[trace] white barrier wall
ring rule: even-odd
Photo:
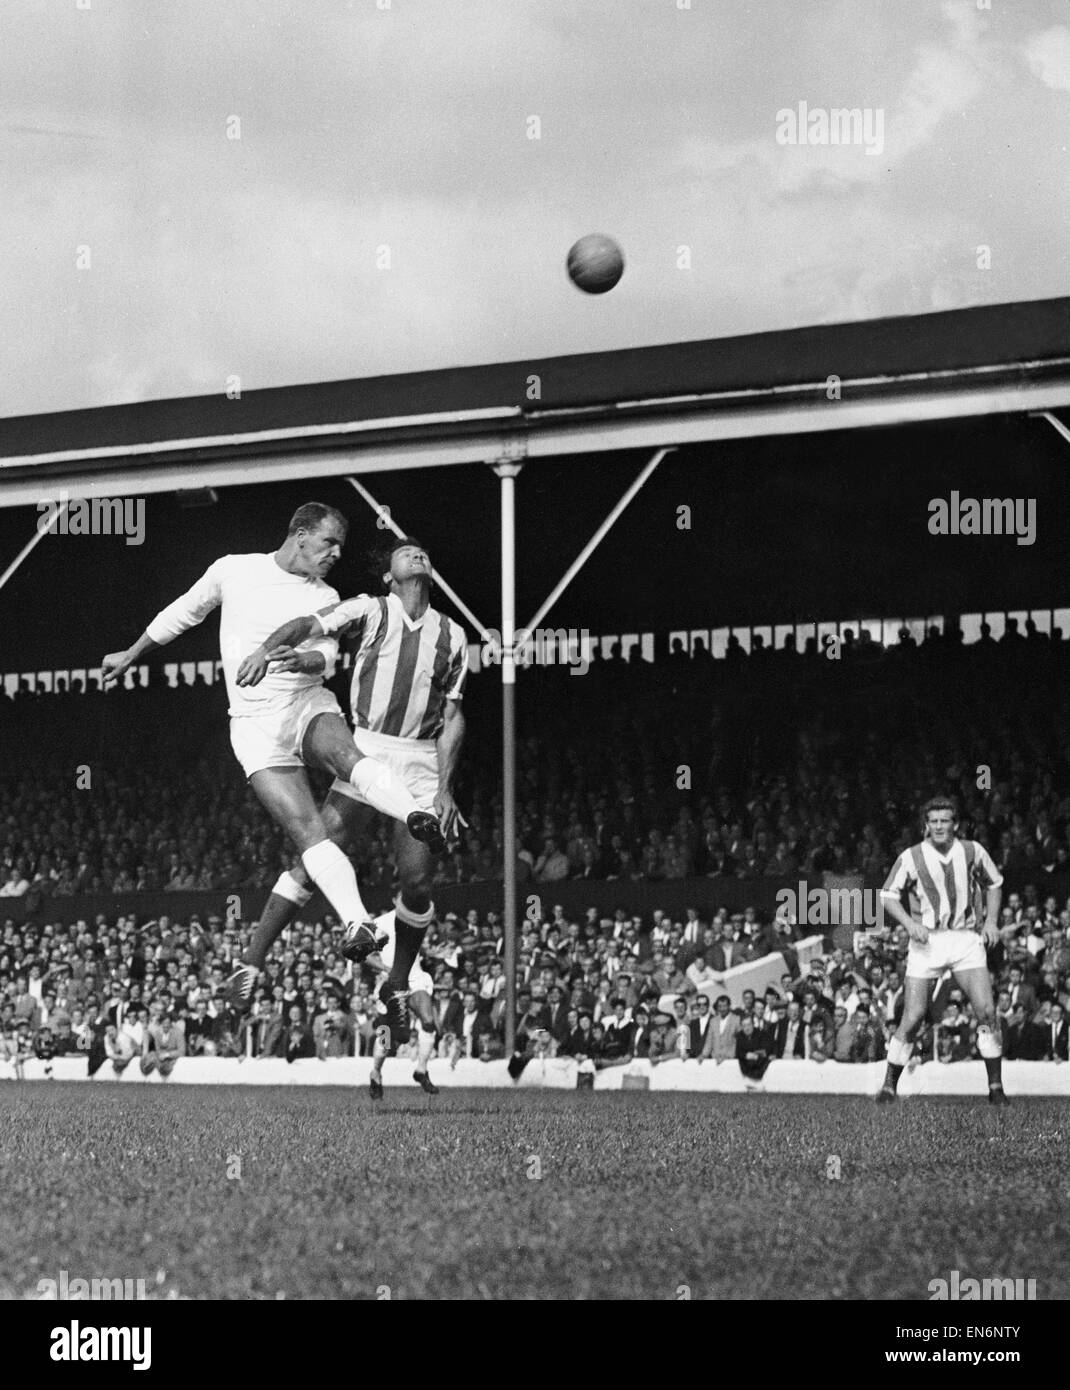
[[[741,1094],[749,1089],[735,1061],[720,1063],[675,1060],[653,1067],[644,1061],[602,1071],[596,1075],[595,1089],[621,1089],[631,1086],[643,1087],[645,1077],[650,1091],[698,1091]],[[885,1076],[885,1063],[846,1064],[797,1059],[784,1059],[770,1063],[761,1084],[765,1093],[826,1094],[875,1096]],[[945,1095],[987,1095],[987,1076],[981,1060],[951,1064],[929,1063],[906,1070],[901,1079],[898,1093],[903,1097]],[[1003,1075],[1008,1096],[1022,1095],[1070,1097],[1070,1065],[1044,1062],[1003,1062]]]
[[[124,1085],[187,1085],[320,1086],[367,1087],[372,1067],[371,1058],[302,1059],[292,1063],[277,1058],[249,1059],[208,1057],[179,1059],[167,1080],[154,1073],[144,1076],[135,1060],[118,1077],[107,1060],[92,1079],[87,1077],[87,1061],[81,1057],[60,1057],[51,1062],[51,1079],[61,1081],[120,1082]],[[524,1073],[517,1084],[510,1078],[505,1060],[486,1062],[462,1059],[453,1070],[446,1060],[431,1061],[431,1077],[440,1087],[491,1088],[512,1088],[517,1085],[576,1089],[577,1064],[573,1059],[549,1059],[529,1077]],[[413,1060],[387,1059],[382,1070],[384,1086],[413,1086]],[[45,1062],[32,1058],[24,1064],[24,1080],[47,1081]],[[0,1063],[0,1082],[15,1077],[10,1064]]]
[[[279,1059],[180,1058],[169,1080],[143,1076],[135,1061],[118,1078],[123,1085],[227,1085],[367,1087],[372,1064],[369,1058],[304,1059],[291,1064]],[[743,1094],[748,1088],[735,1061],[722,1063],[674,1060],[654,1066],[644,1060],[594,1073],[594,1090],[639,1089]],[[443,1060],[431,1062],[431,1077],[440,1088],[521,1089],[576,1089],[580,1066],[570,1058],[531,1060],[516,1083],[510,1078],[505,1061],[460,1060],[455,1069]],[[884,1062],[856,1065],[788,1059],[771,1063],[763,1079],[764,1092],[874,1096],[884,1076]],[[899,1087],[901,1096],[984,1095],[988,1087],[982,1061],[947,1064],[929,1062],[905,1071]],[[1046,1062],[1004,1062],[1007,1095],[1070,1097],[1070,1065]],[[414,1088],[412,1060],[389,1059],[384,1064],[383,1085]],[[53,1080],[88,1080],[85,1058],[63,1056],[51,1064]],[[46,1081],[45,1063],[32,1058],[25,1065],[25,1080]],[[92,1082],[116,1082],[110,1063],[106,1062]],[[0,1064],[0,1083],[14,1076],[8,1064]]]

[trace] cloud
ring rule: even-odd
[[[1031,37],[1023,46],[1024,54],[1031,70],[1047,86],[1055,90],[1070,91],[1070,28],[1063,26],[1054,26]]]
[[[922,44],[918,51],[915,66],[906,83],[896,109],[890,116],[889,151],[894,159],[903,159],[931,139],[939,124],[950,116],[963,113],[982,90],[986,70],[992,65],[984,41],[984,26],[980,12],[948,0],[941,9],[951,31],[942,41]]]
[[[676,157],[681,168],[706,177],[750,171],[772,195],[820,192],[835,198],[857,186],[886,183],[888,174],[930,143],[944,120],[964,112],[984,88],[985,76],[995,65],[995,56],[986,49],[983,23],[977,12],[949,2],[943,5],[941,32],[916,44],[901,78],[894,80],[897,64],[892,58],[859,85],[847,62],[841,73],[824,72],[825,91],[801,77],[782,109],[794,112],[804,99],[811,111],[850,108],[871,114],[870,131],[876,131],[876,111],[882,112],[883,147],[875,157],[861,144],[778,144],[774,138],[774,115],[771,111],[761,134],[730,143],[692,138],[682,142]],[[852,55],[862,70],[874,54],[862,52]],[[841,94],[854,78],[856,98],[848,101]]]
[[[1069,195],[1058,117],[1067,29],[1045,29],[1049,0],[1021,0],[1011,38],[968,2],[901,9],[881,0],[831,0],[816,9],[787,0],[691,6],[602,0],[404,0],[381,12],[372,1],[174,0],[145,21],[133,0],[112,0],[89,11],[30,0],[14,7],[0,58],[0,234],[6,274],[0,278],[0,414],[224,390],[226,377],[239,374],[244,388],[601,350],[1063,292],[1069,269],[1045,229],[1065,225]],[[812,107],[885,110],[885,147],[777,145],[776,112],[804,100]],[[617,236],[628,260],[621,287],[596,301],[577,293],[563,274],[567,246],[592,229]],[[973,263],[978,243],[992,244],[996,270],[982,277]],[[1024,82],[1022,35],[1036,32],[1025,52],[1043,82]],[[75,247],[92,246],[93,270],[75,271]],[[228,115],[241,116],[241,141],[225,138]],[[527,117],[541,117],[542,139],[527,139]],[[376,262],[382,244],[392,248],[389,272]]]

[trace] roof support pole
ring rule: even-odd
[[[433,568],[433,580],[478,632],[483,642],[497,645],[495,637],[478,619],[447,582],[437,568]],[[388,508],[381,506],[374,498],[366,487],[355,477],[348,476],[347,481],[364,499],[376,514],[379,522],[384,523],[401,539],[407,534],[394,519]]]
[[[52,531],[60,518],[67,511],[69,504],[68,499],[62,499],[57,504],[48,519],[47,524],[42,524],[40,517],[34,534],[0,576],[0,589],[2,589],[32,552],[44,536]]]
[[[1050,411],[1035,412],[1035,418],[1040,418],[1046,420],[1069,445],[1070,443],[1070,431],[1064,423]]]
[[[664,447],[655,453],[601,524],[561,579],[537,611],[525,630],[528,635],[532,634],[608,533],[611,528],[667,454],[674,451],[671,447]]]
[[[492,466],[500,481],[501,543],[501,653],[503,800],[504,967],[506,984],[505,1052],[510,1059],[513,1055],[516,1039],[517,910],[516,738],[515,585],[516,540],[515,535],[515,483],[523,463],[511,460],[495,462]]]

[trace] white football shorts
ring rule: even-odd
[[[431,976],[420,964],[418,959],[414,964],[409,974],[408,989],[410,994],[424,992],[433,998],[434,988],[434,982]]]
[[[947,930],[930,931],[928,942],[923,947],[911,939],[908,950],[906,978],[936,981],[948,970],[956,972],[987,968],[987,960],[984,942],[977,932],[969,929]]]
[[[303,689],[284,711],[254,715],[231,716],[230,728],[232,748],[247,778],[263,769],[304,766],[301,751],[304,738],[310,723],[320,714],[335,714],[342,718],[342,711],[335,696],[321,685]]]
[[[404,739],[359,728],[353,735],[358,752],[384,762],[405,785],[420,810],[433,813],[434,801],[439,789],[438,765],[435,740],[420,740]],[[366,805],[366,799],[350,783],[335,779],[330,789]]]

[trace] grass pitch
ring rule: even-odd
[[[0,1086],[0,1294],[36,1298],[39,1278],[143,1278],[155,1297],[209,1298],[403,1298],[676,1299],[685,1285],[693,1299],[928,1298],[928,1282],[958,1268],[962,1277],[1035,1278],[1038,1299],[1070,1298],[1069,1111],[1061,1101],[1021,1100],[1001,1114],[978,1099],[912,1100],[879,1111],[869,1100],[812,1096],[452,1091],[428,1099],[416,1090],[391,1089],[375,1108],[364,1092],[335,1089],[134,1086],[11,1082]]]

